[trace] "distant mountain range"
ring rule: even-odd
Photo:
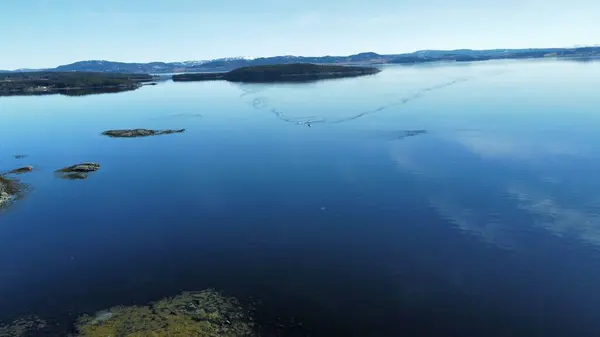
[[[352,65],[404,64],[444,61],[465,62],[498,59],[556,58],[600,58],[600,46],[592,47],[564,48],[522,49],[510,49],[476,50],[464,49],[447,51],[441,50],[425,50],[404,54],[381,55],[376,53],[370,52],[347,56],[326,56],[314,57],[292,56],[281,56],[254,58],[229,58],[201,61],[169,62],[129,63],[98,60],[82,61],[47,69],[19,69],[12,72],[45,71],[76,72],[142,73],[158,74],[165,73],[201,72],[230,71],[241,67],[280,64],[305,63]]]

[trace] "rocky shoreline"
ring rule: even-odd
[[[1,208],[9,204],[14,200],[22,196],[22,193],[25,191],[26,185],[15,179],[8,178],[4,176],[0,176],[0,208]]]
[[[18,318],[4,325],[0,324],[0,336],[12,336],[16,337],[39,336],[90,337],[125,336],[183,336],[257,337],[261,336],[259,327],[255,320],[252,306],[243,304],[236,298],[224,295],[212,288],[199,291],[184,292],[175,296],[163,298],[151,303],[126,306],[122,305],[92,313],[80,315],[72,326],[63,327],[52,321],[47,321],[37,316],[26,316]]]

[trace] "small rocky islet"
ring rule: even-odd
[[[8,174],[22,174],[27,173],[33,171],[33,166],[24,166],[12,170],[7,173]]]
[[[13,201],[22,197],[27,189],[28,185],[10,176],[25,174],[34,170],[33,166],[25,166],[13,169],[3,174],[0,174],[0,208],[5,207]],[[56,171],[59,177],[65,179],[77,180],[86,179],[89,173],[99,170],[100,164],[92,162],[86,162],[62,168]]]
[[[94,172],[100,170],[100,164],[93,162],[86,162],[77,164],[60,169],[56,171],[57,175],[61,178],[71,180],[80,180],[87,179],[90,172]]]
[[[9,175],[18,175],[34,171],[34,166],[27,165],[13,169],[5,173],[0,173],[0,207],[5,206],[13,200],[22,195],[26,185],[15,179],[7,177]],[[93,162],[84,162],[55,170],[56,175],[60,178],[70,180],[83,180],[89,178],[89,173],[100,170],[100,164]],[[104,131],[102,135],[114,138],[132,138],[154,136],[186,132],[185,129],[170,129],[156,130],[139,128],[137,129],[121,129]],[[28,156],[20,153],[12,157],[16,159],[23,159]]]
[[[133,138],[153,136],[172,134],[177,133],[181,133],[185,132],[185,129],[167,129],[163,130],[141,129],[122,129],[120,130],[110,130],[102,132],[102,135],[114,138]]]

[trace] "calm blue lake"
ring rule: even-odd
[[[0,98],[0,172],[24,165],[34,165],[36,171],[19,177],[31,186],[30,194],[0,214],[0,320],[11,320],[30,313],[65,324],[80,315],[119,305],[141,304],[188,290],[213,288],[239,298],[258,300],[257,316],[263,321],[290,326],[282,335],[327,337],[334,336],[599,336],[600,327],[600,63],[563,61],[490,62],[387,67],[375,76],[300,84],[236,84],[224,82],[164,83],[131,92],[80,97],[52,96]],[[186,128],[186,133],[137,139],[114,139],[101,136],[102,131],[123,128]],[[97,161],[103,167],[84,181],[57,180],[53,170],[84,161]],[[28,154],[26,159],[13,159],[15,154]]]

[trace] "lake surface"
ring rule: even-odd
[[[22,165],[35,165],[36,171],[20,177],[33,188],[27,197],[0,214],[0,319],[8,321],[31,313],[60,323],[63,330],[76,316],[119,305],[141,304],[188,290],[213,288],[244,300],[258,300],[257,320],[283,326],[281,336],[599,336],[600,325],[600,63],[560,61],[503,61],[387,67],[375,76],[300,84],[165,83],[131,92],[80,97],[53,96],[0,98],[0,172]],[[113,139],[100,136],[105,129],[134,128],[187,128],[186,133],[139,139]],[[98,161],[103,167],[83,182],[55,179],[53,170],[84,161]],[[12,159],[15,154],[28,154],[26,159]]]

